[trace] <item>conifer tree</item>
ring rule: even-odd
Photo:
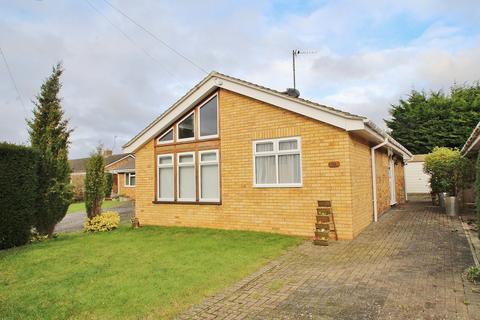
[[[101,214],[101,208],[103,200],[105,196],[105,186],[106,182],[104,169],[105,165],[104,159],[101,153],[102,148],[98,147],[96,152],[90,156],[87,162],[86,168],[85,187],[84,193],[86,210],[88,218],[91,219],[97,215]]]
[[[59,92],[61,88],[60,78],[63,72],[62,64],[58,63],[53,69],[51,74],[42,84],[41,89],[34,102],[33,119],[27,121],[31,145],[40,154],[38,177],[39,188],[35,218],[35,226],[38,232],[45,235],[52,236],[56,224],[65,216],[73,194],[70,182],[70,168],[68,162],[68,154],[69,140],[72,130],[68,128],[68,120],[64,118]]]

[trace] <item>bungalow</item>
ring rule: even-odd
[[[113,174],[113,181],[112,196],[125,196],[132,199],[135,199],[135,157],[131,154],[121,154],[113,155],[111,150],[102,150],[102,154],[105,160],[105,171]],[[86,165],[88,158],[82,158],[78,159],[69,160],[71,171],[70,180],[71,178],[71,183],[74,187],[74,198],[77,200],[83,200],[84,185],[84,181],[86,173]]]
[[[366,118],[299,98],[297,90],[289,89],[284,93],[215,72],[212,72],[124,146],[124,151],[136,155],[136,216],[143,225],[189,226],[263,231],[312,237],[314,233],[318,201],[329,200],[334,216],[338,239],[352,239],[393,205],[405,202],[404,164],[412,156],[408,150]]]

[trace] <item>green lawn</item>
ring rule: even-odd
[[[102,204],[102,208],[105,209],[113,208],[118,207],[124,205],[127,201],[108,200],[104,200]],[[81,211],[85,212],[86,211],[85,206],[85,202],[77,202],[70,204],[70,205],[68,209],[67,214]]]
[[[0,319],[63,319],[67,318],[82,319],[137,319],[141,318],[170,319],[193,304],[249,274],[270,260],[278,256],[286,249],[302,242],[301,238],[262,233],[205,229],[154,227],[145,227],[135,230],[123,226],[118,230],[101,234],[87,234],[81,233],[61,234],[58,238],[10,250],[0,251]]]

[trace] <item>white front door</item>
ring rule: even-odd
[[[396,204],[395,182],[394,162],[393,158],[391,157],[389,157],[389,173],[390,193],[390,204],[392,205]]]

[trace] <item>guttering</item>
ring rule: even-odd
[[[372,184],[373,198],[374,210],[373,214],[374,218],[374,222],[378,222],[378,209],[377,196],[376,177],[376,173],[375,154],[375,150],[379,148],[388,144],[388,138],[384,138],[386,139],[381,143],[371,148],[371,156],[372,176]]]

